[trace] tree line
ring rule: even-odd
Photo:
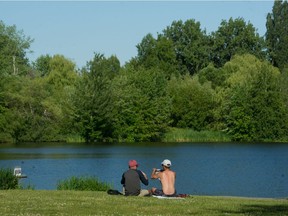
[[[92,59],[88,61],[86,66],[80,69],[76,68],[75,63],[61,55],[42,55],[30,64],[26,55],[33,40],[14,26],[7,26],[0,20],[0,142],[41,141],[64,141],[72,137],[79,137],[87,142],[103,141],[110,142],[126,142],[161,141],[170,128],[187,128],[197,131],[220,131],[227,134],[235,141],[287,141],[288,123],[288,15],[288,1],[275,1],[271,13],[267,14],[265,36],[259,36],[253,25],[242,18],[223,20],[216,31],[208,34],[201,27],[200,23],[193,19],[174,21],[155,37],[148,33],[137,46],[137,54],[122,67],[116,55],[106,57],[100,53],[95,53]]]

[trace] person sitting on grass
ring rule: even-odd
[[[130,160],[128,164],[129,168],[126,172],[124,172],[122,176],[121,183],[123,186],[123,194],[126,196],[146,196],[150,194],[148,190],[142,189],[141,191],[141,182],[145,185],[147,186],[149,183],[147,176],[145,173],[137,169],[139,165],[136,160]]]
[[[162,185],[162,189],[158,189],[153,187],[151,190],[152,195],[161,196],[167,196],[172,197],[177,195],[175,188],[176,172],[172,171],[171,168],[172,164],[170,160],[166,159],[161,163],[163,169],[160,171],[159,171],[155,168],[154,167],[151,174],[151,178],[154,179],[158,179],[160,180]]]

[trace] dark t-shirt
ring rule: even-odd
[[[124,172],[122,176],[121,183],[124,186],[125,190],[125,195],[130,196],[128,195],[136,196],[140,194],[141,188],[141,181],[144,185],[148,185],[148,179],[145,178],[143,174],[140,170],[139,170],[130,169],[125,172]]]

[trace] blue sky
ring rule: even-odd
[[[25,36],[29,36],[35,40],[30,47],[33,53],[28,55],[30,61],[33,61],[41,55],[51,55],[60,54],[73,61],[80,68],[93,58],[95,52],[104,54],[107,58],[116,54],[122,65],[137,55],[136,45],[141,42],[144,36],[150,33],[155,37],[160,33],[175,20],[182,20],[193,19],[200,22],[202,30],[206,29],[207,33],[217,30],[222,20],[229,20],[229,18],[237,18],[242,17],[245,21],[253,24],[260,36],[264,35],[266,31],[266,18],[267,14],[272,12],[274,1],[270,0],[262,1],[188,1],[116,1],[0,1],[0,18],[6,26],[16,25],[18,30],[23,30]]]

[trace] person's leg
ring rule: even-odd
[[[155,189],[152,194],[158,196],[163,196],[164,195],[163,190],[157,189],[155,187]]]
[[[124,196],[125,194],[125,187],[123,187],[122,192]]]
[[[151,193],[154,194],[154,193],[157,188],[152,187],[151,189]]]
[[[144,197],[142,196],[147,196],[151,193],[147,190],[145,189],[142,189],[140,192],[140,194],[138,196]]]

